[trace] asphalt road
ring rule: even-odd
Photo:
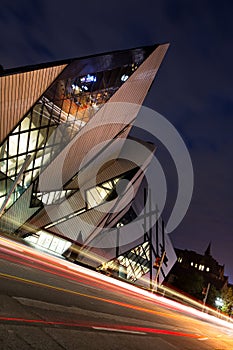
[[[61,350],[100,349],[116,350],[121,349],[172,350],[233,349],[233,324],[183,306],[159,296],[154,296],[147,292],[139,290],[126,284],[54,257],[49,256],[0,237],[0,350],[16,349],[21,350],[46,349]]]

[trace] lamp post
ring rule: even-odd
[[[221,297],[217,297],[215,301],[215,305],[217,306],[217,309],[219,312],[220,313],[221,308],[224,304],[223,299]]]

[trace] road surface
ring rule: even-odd
[[[18,243],[0,237],[0,350],[24,350],[74,350],[86,349],[105,350],[136,349],[157,350],[176,350],[233,349],[233,322],[228,322],[167,299],[161,296],[157,296],[135,287],[55,257],[50,256]]]

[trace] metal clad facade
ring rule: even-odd
[[[84,156],[91,150],[103,142],[110,141],[118,136],[118,135],[125,127],[133,122],[137,115],[144,99],[153,81],[169,45],[165,44],[157,47],[154,51],[139,67],[121,87],[109,100],[80,131],[72,141],[50,165],[42,174],[42,182],[44,178],[44,190],[46,190],[46,179],[58,171],[62,171],[63,184],[66,184],[81,168],[80,166]],[[55,190],[60,187],[60,178],[54,178],[52,183],[48,182],[48,190]],[[61,170],[61,159],[63,162],[63,166]],[[131,125],[126,132],[128,135]]]
[[[0,126],[1,124],[0,133],[0,143],[3,141],[16,125],[54,80],[62,71],[67,65],[61,65],[53,67],[9,75],[0,77]]]

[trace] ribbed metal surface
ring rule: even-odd
[[[56,233],[60,235],[63,235],[68,238],[72,240],[77,240],[80,232],[82,233],[82,238],[84,242],[94,230],[98,233],[102,230],[106,221],[108,216],[107,214],[111,209],[113,204],[110,202],[105,202],[105,203],[95,208],[91,209],[76,217],[74,217],[68,220],[58,224],[55,226],[49,229],[51,232]]]
[[[141,105],[151,85],[160,66],[168,48],[170,44],[165,44],[157,47],[152,53],[139,67],[131,76],[121,88],[114,94],[110,100],[112,102],[126,102]],[[117,119],[114,121],[117,122]]]
[[[34,227],[36,231],[38,229],[39,229],[51,222],[50,218],[45,209],[44,208],[40,210],[38,214],[37,214],[31,219],[27,222],[29,227],[33,229]],[[30,232],[30,229],[29,230]]]
[[[83,186],[85,185],[85,188],[93,187],[93,174],[97,173],[95,184],[99,184],[109,180],[135,167],[135,164],[129,162],[122,159],[118,160],[122,148],[123,140],[127,137],[128,133],[128,129],[121,133],[120,137],[110,141],[111,142],[107,148],[103,150],[101,149],[101,153],[98,158],[97,154],[93,159],[91,163],[90,162],[86,168],[82,167],[83,171],[79,177],[75,177],[71,182],[69,182],[65,189],[77,189],[80,185]],[[80,179],[82,179],[82,184],[79,183]],[[93,133],[97,132],[93,129]],[[87,185],[89,181],[90,185]],[[96,153],[94,151],[94,156]]]
[[[25,114],[32,106],[67,65],[58,66],[10,75],[0,77],[0,126],[1,124],[0,133],[0,144],[17,124]]]
[[[41,176],[45,180],[51,178],[55,173],[59,173],[59,176],[53,177],[53,181],[47,181],[48,190],[56,190],[60,185],[60,179],[63,178],[63,184],[66,184],[76,173],[82,169],[82,161],[84,157],[90,150],[94,150],[96,146],[104,142],[104,147],[106,147],[106,141],[115,138],[127,125],[131,124],[136,117],[143,101],[150,87],[157,72],[169,45],[165,44],[158,47],[153,52],[139,67],[114,95],[110,99],[93,117],[74,139],[48,167]],[[126,137],[129,132],[131,127],[127,128]],[[44,181],[44,190],[46,190],[46,181]],[[97,154],[93,154],[93,160],[96,158]],[[65,160],[64,161],[61,167],[61,160]]]
[[[46,209],[44,208],[34,217],[29,221],[29,224],[33,226],[38,227],[40,228],[45,226],[52,222],[56,222],[57,220],[80,210],[84,208],[85,206],[85,202],[80,192],[76,192],[76,193],[59,204],[48,206],[46,206]]]

